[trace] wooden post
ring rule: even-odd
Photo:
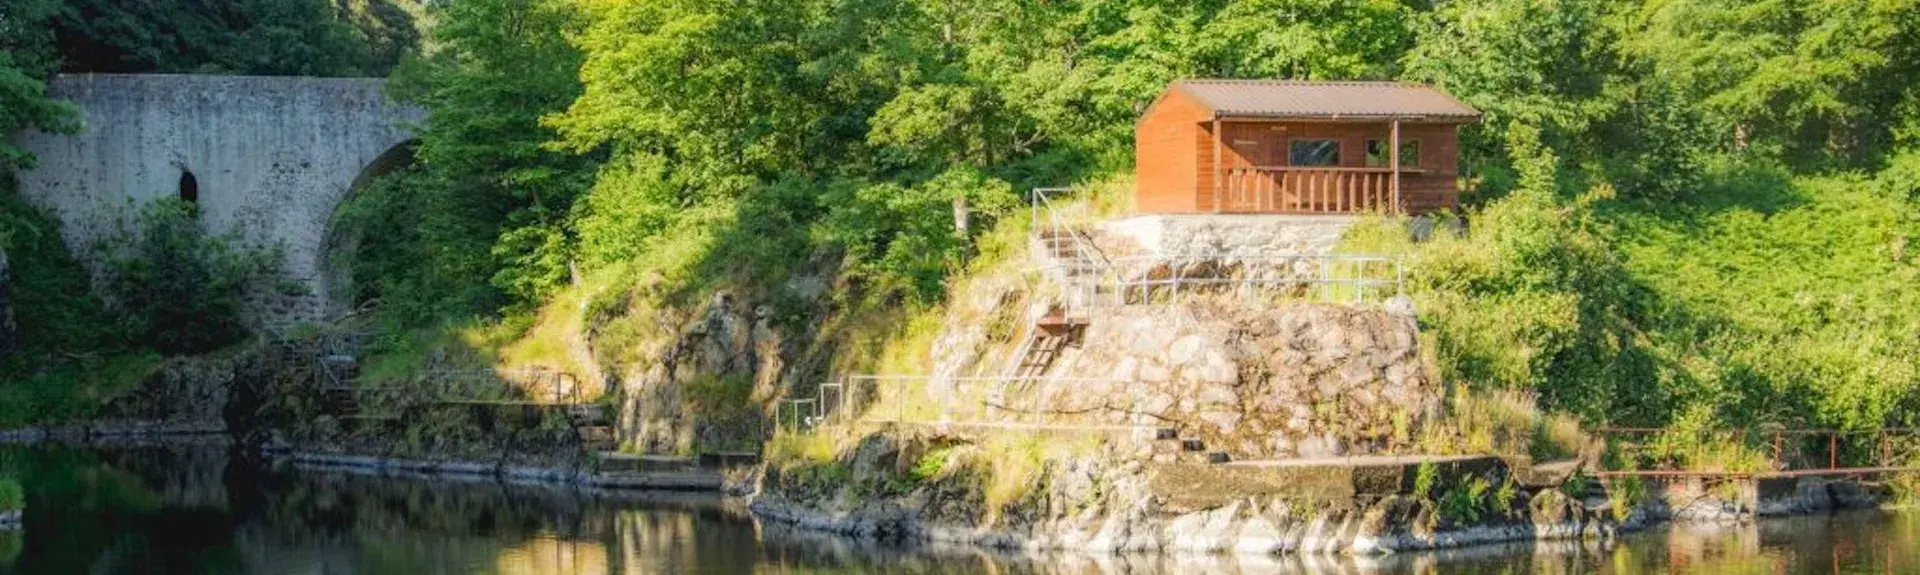
[[[1223,135],[1221,131],[1222,125],[1217,115],[1212,121],[1212,129],[1214,137],[1213,160],[1214,175],[1213,180],[1213,212],[1218,213],[1222,212],[1223,194],[1222,175],[1223,171],[1222,156],[1222,141]]]
[[[1401,145],[1400,138],[1400,120],[1396,118],[1391,123],[1389,159],[1391,181],[1392,213],[1401,213],[1403,210],[1400,193],[1400,149]]]

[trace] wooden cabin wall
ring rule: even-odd
[[[1197,204],[1200,178],[1198,167],[1203,158],[1211,158],[1211,140],[1201,145],[1200,121],[1211,116],[1211,111],[1177,91],[1168,93],[1151,107],[1136,126],[1136,190],[1135,211],[1143,213],[1184,213],[1200,211]],[[1207,189],[1210,193],[1211,175],[1210,171],[1204,175]]]
[[[1208,213],[1214,211],[1215,142],[1210,110],[1178,91],[1171,91],[1152,104],[1136,126],[1136,213]],[[1390,139],[1391,126],[1385,123],[1289,121],[1224,121],[1220,151],[1223,168],[1286,165],[1290,140],[1327,138],[1340,141],[1341,167],[1365,167],[1365,142],[1369,139]],[[1401,175],[1401,196],[1410,212],[1423,213],[1457,207],[1458,136],[1456,124],[1407,124],[1402,125],[1402,141],[1420,141],[1419,165],[1402,166],[1408,170],[1425,170]]]

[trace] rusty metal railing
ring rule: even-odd
[[[1598,475],[1672,477],[1776,477],[1860,475],[1920,471],[1920,428],[1883,428],[1868,430],[1775,427],[1718,429],[1692,432],[1692,438],[1670,439],[1674,429],[1646,427],[1603,427],[1597,432],[1638,469],[1600,471]],[[1764,461],[1758,469],[1687,469],[1681,460],[1685,450],[1674,444],[1681,442],[1699,445],[1717,443],[1722,446],[1763,454]]]
[[[820,384],[816,396],[784,400],[777,415],[782,427],[791,430],[860,423],[927,424],[1034,428],[1129,429],[1152,427],[1136,393],[1112,394],[1126,399],[1117,405],[1099,394],[1085,393],[1089,386],[1108,385],[1123,386],[1131,383],[1115,379],[1081,378],[943,377],[907,375],[851,375],[838,381]]]

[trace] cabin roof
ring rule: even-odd
[[[1479,111],[1430,86],[1415,83],[1370,81],[1335,81],[1189,79],[1175,82],[1170,89],[1183,92],[1202,105],[1213,110],[1215,116],[1333,119],[1354,118],[1424,118],[1439,121],[1475,121],[1481,116]]]

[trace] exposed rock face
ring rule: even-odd
[[[1432,500],[1406,493],[1409,481],[1388,483],[1382,490],[1358,494],[1352,488],[1365,483],[1355,471],[1345,479],[1313,481],[1322,470],[1302,472],[1234,466],[1151,463],[1122,440],[1098,451],[1049,459],[1030,491],[1002,508],[989,508],[982,496],[978,469],[997,469],[996,454],[951,447],[954,438],[913,437],[909,432],[869,434],[836,465],[842,475],[827,476],[802,467],[769,466],[752,507],[761,517],[806,528],[881,539],[923,540],[1018,549],[1066,549],[1103,552],[1164,551],[1270,553],[1375,553],[1518,540],[1612,537],[1618,529],[1638,527],[1646,518],[1635,514],[1622,524],[1605,509],[1592,509],[1554,489],[1517,489],[1510,499],[1485,498],[1472,517],[1451,517]],[[1440,468],[1436,492],[1483,480],[1499,485],[1507,469],[1491,457],[1488,463]],[[901,471],[924,459],[930,443],[948,445],[953,455],[942,473],[901,491]],[[1347,491],[1302,489],[1300,483],[1336,485],[1348,480]]]
[[[95,423],[120,423],[156,426],[194,424],[224,428],[230,398],[237,383],[252,371],[252,364],[270,352],[264,345],[240,350],[205,355],[170,358],[144,377],[138,387],[104,405]]]
[[[1304,304],[1262,309],[1196,303],[1173,306],[1129,306],[1103,310],[1082,335],[1079,349],[1064,349],[1045,376],[1058,380],[1008,389],[997,401],[1017,409],[1045,409],[1049,423],[1086,424],[1127,424],[1175,427],[1240,460],[1373,454],[1408,442],[1419,425],[1438,410],[1443,389],[1421,362],[1416,323],[1410,315],[1338,305]],[[958,372],[953,366],[984,355],[963,344],[980,341],[960,325],[944,340],[957,345],[936,346],[936,365]]]
[[[771,325],[771,310],[764,306],[747,307],[728,294],[718,294],[703,308],[681,323],[667,323],[660,333],[651,334],[640,356],[620,379],[622,403],[620,407],[620,435],[631,449],[659,453],[686,453],[699,444],[709,448],[750,439],[757,441],[766,430],[767,413],[695,413],[702,401],[691,396],[701,391],[690,388],[734,385],[744,378],[753,387],[750,395],[753,405],[769,405],[783,371],[782,338]]]
[[[10,292],[11,281],[10,268],[4,249],[0,249],[0,358],[4,358],[18,348],[20,342],[17,325],[14,319],[11,303]]]

